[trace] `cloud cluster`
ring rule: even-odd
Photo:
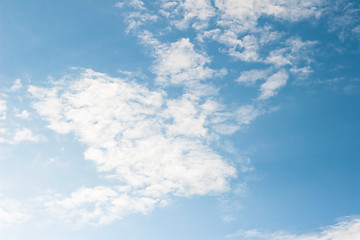
[[[274,30],[273,23],[291,23],[318,18],[324,14],[325,1],[305,0],[300,1],[258,0],[241,1],[237,0],[180,0],[155,2],[160,9],[155,11],[149,10],[144,2],[137,0],[130,0],[116,3],[118,9],[132,9],[123,13],[124,20],[128,25],[127,32],[135,33],[142,45],[149,49],[153,59],[150,68],[154,81],[152,88],[136,82],[114,77],[88,69],[66,76],[49,87],[30,86],[28,90],[34,98],[32,106],[48,123],[48,127],[59,134],[73,133],[86,148],[84,158],[95,163],[99,175],[111,180],[109,185],[77,188],[70,195],[50,194],[42,199],[47,209],[63,219],[79,224],[106,224],[135,212],[147,213],[157,206],[164,206],[172,196],[188,197],[195,195],[217,194],[230,190],[230,180],[236,177],[239,171],[215,149],[214,145],[219,144],[223,135],[230,135],[249,124],[267,111],[261,107],[264,102],[277,95],[292,77],[306,78],[313,71],[311,54],[317,42],[304,40],[299,37],[290,37],[287,33]],[[214,80],[229,73],[235,73],[239,84],[258,87],[257,96],[244,105],[237,103],[225,105],[217,95],[220,87],[215,87]],[[239,61],[250,67],[241,72],[236,69],[215,69],[211,67],[212,57],[207,51],[207,42],[219,46],[218,53],[228,55],[231,61]],[[16,144],[25,141],[42,141],[43,137],[33,134],[29,128],[22,127],[12,130],[0,127],[0,143]],[[263,235],[257,232],[244,232],[245,237],[276,239],[326,239],[318,236],[311,238],[277,234]],[[2,211],[8,222],[17,222],[21,213],[9,214],[0,201],[0,227]],[[151,32],[146,25],[166,21],[165,27],[158,32]],[[0,99],[0,120],[6,119],[7,108],[6,101]],[[343,11],[352,15],[351,19],[341,18],[339,22],[351,22],[358,11],[348,7]],[[31,114],[26,110],[20,112],[15,108],[15,117],[28,120]],[[17,79],[9,92],[14,92],[22,88],[21,80]],[[163,37],[163,34],[180,30],[175,39]],[[174,97],[168,91],[169,87],[175,87],[178,95]],[[351,25],[351,31],[357,34],[359,26]],[[251,165],[247,162],[250,167],[240,168],[240,172],[250,171]],[[349,226],[340,224],[333,228],[339,230]],[[341,27],[336,25],[329,31],[340,31]],[[323,231],[323,237],[333,232]],[[269,20],[267,24],[261,23],[265,19]],[[192,33],[187,35],[183,32],[188,30]]]
[[[86,145],[84,157],[96,164],[97,170],[107,178],[116,180],[118,184],[77,189],[69,196],[58,195],[47,198],[46,203],[48,209],[65,218],[74,219],[81,223],[105,224],[133,212],[149,213],[154,207],[164,205],[171,196],[185,196],[215,194],[229,190],[229,179],[236,177],[236,169],[211,146],[224,135],[232,134],[250,123],[265,112],[255,103],[230,108],[222,104],[217,98],[218,89],[211,83],[214,78],[225,75],[227,70],[210,68],[211,59],[203,49],[199,50],[198,45],[210,40],[222,44],[229,55],[234,59],[246,62],[256,62],[266,65],[265,69],[250,70],[242,73],[237,81],[249,85],[255,85],[260,81],[259,94],[255,101],[264,101],[276,95],[281,87],[285,86],[291,74],[304,74],[311,73],[310,62],[307,52],[315,43],[295,38],[283,39],[283,44],[268,52],[260,53],[265,46],[285,37],[283,33],[278,33],[268,26],[259,26],[258,22],[261,16],[273,17],[277,20],[293,22],[311,18],[317,18],[323,13],[319,9],[323,1],[279,1],[265,0],[259,1],[203,0],[159,1],[160,10],[156,13],[148,9],[145,3],[139,0],[131,0],[117,3],[115,7],[133,9],[125,13],[124,18],[128,25],[127,31],[135,33],[143,45],[149,49],[154,60],[150,69],[154,75],[155,89],[151,90],[145,86],[132,81],[116,78],[90,70],[80,70],[79,74],[69,75],[49,88],[30,86],[29,91],[35,99],[33,106],[40,115],[49,122],[48,127],[60,134],[74,133],[80,142]],[[196,30],[197,45],[190,37],[182,37],[170,42],[161,41],[160,33],[154,33],[146,29],[146,25],[161,19],[167,21],[171,28],[183,31],[190,27]],[[171,86],[179,87],[180,97],[171,97],[166,91]]]
[[[260,93],[257,99],[264,100],[276,95],[277,91],[286,84],[288,79],[292,77],[303,79],[307,78],[313,71],[311,67],[313,48],[317,42],[311,41],[304,41],[299,37],[289,37],[287,33],[275,31],[275,23],[283,21],[290,23],[312,19],[319,19],[326,11],[326,2],[309,0],[305,1],[275,1],[271,0],[249,1],[218,0],[214,1],[205,0],[197,1],[190,0],[168,1],[162,0],[159,4],[158,21],[162,20],[169,24],[170,29],[185,31],[192,27],[196,34],[196,44],[191,38],[181,38],[176,41],[168,43],[162,43],[158,40],[161,36],[148,31],[144,22],[143,29],[134,29],[134,33],[140,37],[141,43],[152,49],[152,54],[156,60],[152,69],[157,76],[156,80],[158,84],[182,84],[187,83],[188,88],[205,87],[200,82],[215,76],[220,72],[209,68],[210,59],[204,51],[197,50],[198,46],[215,41],[223,46],[219,50],[228,54],[233,60],[237,61],[261,63],[260,68],[256,70],[249,69],[248,71],[258,71],[256,76],[247,75],[246,85],[255,85],[260,81],[266,81],[258,85]],[[135,12],[139,11],[155,14],[142,3],[141,10],[137,7],[132,8]],[[237,82],[246,82],[242,73]],[[268,19],[266,24],[260,22],[261,17]],[[233,69],[222,69],[223,73],[236,70]],[[209,84],[204,92],[210,92]],[[131,6],[133,1],[127,1],[127,5]]]
[[[30,92],[36,100],[33,105],[37,112],[49,122],[48,127],[61,134],[74,132],[81,143],[86,144],[85,158],[94,162],[98,170],[107,177],[118,181],[119,185],[80,189],[72,193],[71,197],[55,198],[46,202],[52,211],[63,211],[66,216],[78,215],[82,222],[95,223],[106,223],[131,212],[147,212],[155,206],[164,204],[170,196],[188,196],[220,193],[229,190],[229,179],[236,177],[236,170],[210,146],[219,134],[229,134],[248,124],[263,112],[250,105],[240,107],[233,112],[229,112],[211,97],[194,95],[190,92],[186,92],[178,98],[168,98],[163,90],[151,90],[135,82],[113,77],[90,70],[82,70],[79,74],[66,77],[51,88],[29,87]],[[83,209],[90,205],[94,205],[94,210],[87,212]],[[98,192],[104,193],[104,198],[98,199]],[[234,125],[224,125],[229,121]]]

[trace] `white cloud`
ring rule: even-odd
[[[132,196],[129,192],[129,188],[117,186],[113,187],[100,186],[92,188],[81,188],[72,193],[70,197],[64,197],[61,195],[52,193],[42,199],[47,209],[60,218],[65,220],[69,223],[76,223],[76,227],[81,227],[86,224],[97,225],[104,225],[131,213],[137,212],[148,213],[154,208],[157,203],[157,200],[152,198]]]
[[[24,141],[29,141],[38,142],[42,140],[43,138],[42,136],[38,135],[34,135],[30,129],[24,128],[20,128],[22,129],[16,129],[15,133],[14,134],[13,138],[11,141],[12,144],[16,144],[21,142]]]
[[[10,89],[11,91],[15,91],[22,88],[21,79],[16,79],[13,85]]]
[[[234,49],[234,47],[229,50],[229,55],[241,60],[244,61],[248,62],[257,61],[259,57],[258,54],[259,47],[257,38],[253,35],[247,35],[242,38],[242,45],[243,51],[241,52],[236,50],[236,46]]]
[[[256,29],[258,19],[262,16],[272,16],[276,18],[293,22],[308,18],[319,18],[322,12],[320,8],[323,4],[323,1],[308,0],[302,1],[287,1],[265,0],[250,0],[246,1],[228,0],[215,0],[215,5],[219,10],[221,14],[221,18],[218,21],[219,24],[226,27],[230,27],[238,32],[243,32]]]
[[[246,85],[252,85],[256,83],[259,80],[265,79],[268,75],[269,74],[269,70],[265,70],[253,69],[254,70],[244,71],[242,72],[238,79],[236,79],[237,82],[242,83]]]
[[[290,72],[295,75],[297,75],[300,79],[304,79],[308,77],[313,71],[310,66],[306,66],[304,67],[299,67],[301,68],[294,67],[290,68]]]
[[[209,19],[216,15],[214,7],[212,5],[210,0],[179,0],[170,2],[166,1],[162,1],[161,9],[161,13],[169,18],[171,24],[175,25],[179,29],[184,29],[188,28],[190,24],[194,28],[198,30],[205,28],[208,26]]]
[[[219,42],[223,44],[228,47],[227,51],[229,55],[237,59],[248,62],[258,61],[259,59],[258,53],[259,45],[257,37],[251,34],[246,35],[241,38],[237,33],[230,29],[223,30],[217,29],[212,29],[214,30],[205,31],[198,35],[198,38],[200,41],[204,41],[204,39],[209,38]]]
[[[288,55],[287,54],[285,55],[287,49],[285,48],[281,49],[279,49],[271,51],[269,56],[266,58],[265,63],[268,63],[273,64],[278,67],[280,67],[286,65],[290,65],[291,63],[291,62]]]
[[[19,110],[15,109],[16,112],[15,115],[17,118],[25,119],[29,119],[30,117],[30,113],[26,110],[21,111],[23,112],[19,112],[17,111]]]
[[[128,26],[126,31],[127,33],[134,30],[143,25],[150,22],[155,22],[158,20],[158,16],[153,14],[149,13],[143,2],[139,0],[130,0],[122,2],[117,2],[114,7],[121,8],[127,7],[130,9],[124,12],[126,12],[125,17],[125,21],[127,22]]]
[[[254,105],[246,105],[238,108],[231,112],[225,112],[215,113],[211,120],[213,124],[213,128],[216,132],[221,134],[230,135],[243,128],[250,124],[254,120],[260,115],[265,114],[263,110],[255,107]]]
[[[173,195],[180,196],[215,194],[229,190],[229,179],[235,177],[237,171],[209,146],[213,135],[218,133],[212,127],[213,116],[217,116],[221,108],[217,102],[188,93],[177,99],[167,99],[164,91],[151,91],[137,83],[115,78],[89,70],[85,70],[73,80],[61,81],[52,88],[43,88],[31,86],[29,90],[37,100],[32,106],[50,123],[48,127],[62,134],[74,132],[80,141],[88,146],[83,156],[96,164],[98,171],[113,179],[126,188],[126,192],[119,192],[115,186],[105,187],[107,192],[114,194],[110,200],[98,200],[94,197],[95,206],[105,204],[105,209],[112,209],[111,217],[107,218],[104,210],[92,212],[75,209],[76,204],[63,206],[63,202],[76,202],[81,189],[74,192],[70,197],[52,200],[47,203],[53,209],[63,209],[65,215],[69,212],[74,212],[80,220],[91,216],[88,222],[100,224],[104,222],[103,217],[107,219],[117,219],[126,214],[137,211],[146,213],[150,209],[161,204]],[[223,122],[232,117],[238,125],[247,124],[256,117],[253,109],[239,109],[234,115],[223,115]],[[93,189],[95,193],[104,187],[100,186]],[[121,198],[119,205],[113,206],[117,200]],[[85,205],[89,202],[84,200],[79,203]],[[186,63],[182,66],[189,67]],[[89,188],[86,192],[93,191]]]
[[[2,120],[6,119],[6,114],[7,108],[6,101],[1,99],[0,99],[0,120]]]
[[[297,37],[295,38],[293,37],[286,40],[285,43],[286,47],[278,49],[272,50],[269,55],[264,61],[265,63],[274,65],[275,67],[292,66],[293,70],[292,72],[296,74],[297,73],[304,73],[305,70],[309,74],[311,71],[309,64],[313,61],[311,57],[314,51],[313,46],[319,42],[313,41],[303,41]],[[304,71],[297,71],[294,69],[301,69]]]
[[[244,231],[240,231],[234,234],[228,235],[228,238],[240,238],[246,240],[296,240],[356,240],[360,239],[360,218],[356,217],[350,217],[334,225],[332,225],[322,229],[321,232],[317,233],[306,234],[300,235],[296,235],[284,232],[266,233],[255,230]]]
[[[358,36],[360,36],[360,25],[355,26],[352,30],[352,32]]]
[[[7,227],[12,224],[20,223],[25,222],[29,219],[29,216],[21,205],[20,203],[13,199],[6,199],[2,198],[1,200],[0,198],[0,230],[3,228]]]
[[[358,4],[353,3],[345,1],[337,1],[335,5],[331,10],[332,11],[329,17],[328,28],[329,32],[333,32],[337,34],[338,38],[342,41],[349,37],[354,37],[358,40],[360,28],[360,9]]]
[[[285,70],[281,70],[276,73],[270,76],[260,87],[261,93],[258,99],[265,100],[263,99],[267,99],[277,94],[277,90],[285,85],[287,81],[288,77],[288,75]]]
[[[12,134],[12,136],[8,130],[0,131],[0,143],[17,144],[26,141],[37,142],[45,140],[45,137],[44,137],[40,135],[34,135],[34,134],[30,129],[23,127],[21,128],[17,128]],[[5,138],[4,136],[5,134]]]
[[[145,10],[144,3],[140,0],[126,0],[124,1],[115,3],[115,6],[119,8],[121,8],[125,6],[126,5],[127,5],[139,10]]]
[[[205,54],[195,51],[194,46],[188,38],[183,38],[170,44],[158,44],[154,54],[156,58],[153,68],[153,72],[157,75],[156,82],[159,84],[167,85],[171,84],[180,85],[184,85],[192,88],[197,86],[199,88],[199,81],[212,77],[215,73],[215,71],[205,66],[210,63],[210,59]]]

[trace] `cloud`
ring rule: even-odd
[[[271,68],[252,70],[242,73],[236,81],[250,85],[254,84],[259,80],[264,80],[260,87],[260,94],[257,100],[265,100],[277,94],[278,90],[285,85],[289,77],[285,67],[291,68],[290,73],[297,74],[311,72],[305,50],[314,44],[297,38],[290,38],[282,44],[261,56],[264,46],[282,38],[284,34],[275,32],[271,27],[258,26],[258,19],[262,16],[268,16],[277,20],[293,22],[311,18],[318,18],[323,12],[319,9],[323,1],[278,1],[266,0],[256,1],[208,0],[160,1],[159,15],[148,9],[142,1],[134,0],[115,3],[117,8],[126,8],[124,18],[128,25],[127,31],[135,33],[143,45],[149,49],[154,60],[150,69],[154,76],[155,85],[151,89],[128,79],[116,78],[88,69],[65,77],[48,88],[31,86],[28,89],[35,99],[32,105],[39,115],[47,121],[49,128],[60,134],[74,133],[76,137],[85,147],[84,158],[93,162],[99,173],[114,184],[76,189],[69,195],[55,194],[43,199],[44,203],[50,211],[63,218],[82,224],[105,224],[135,212],[147,213],[157,206],[162,206],[173,196],[185,196],[217,194],[230,190],[230,180],[238,175],[235,168],[211,146],[225,135],[230,135],[247,126],[265,111],[253,104],[229,107],[222,104],[217,97],[218,89],[211,84],[213,79],[226,71],[211,68],[211,58],[191,38],[181,37],[171,42],[162,42],[161,33],[152,33],[143,29],[146,24],[165,19],[169,24],[167,30],[174,27],[181,30],[191,27],[196,30],[199,42],[209,39],[215,40],[225,46],[225,51],[236,60],[269,64]],[[180,97],[169,96],[166,90],[170,87],[177,87]],[[17,139],[31,139],[30,134],[25,132],[19,132]]]
[[[87,214],[93,216],[87,222],[100,224],[108,221],[103,219],[117,219],[132,212],[147,212],[156,206],[163,205],[170,196],[184,196],[216,194],[229,190],[229,179],[236,177],[236,170],[220,155],[210,147],[215,135],[219,135],[219,131],[213,130],[217,124],[230,120],[241,126],[250,123],[258,114],[256,109],[247,107],[241,108],[233,114],[226,114],[220,104],[210,98],[195,96],[190,93],[184,93],[181,97],[169,100],[163,90],[151,90],[134,82],[109,76],[89,70],[84,70],[79,75],[67,76],[51,88],[29,87],[29,92],[37,99],[33,105],[37,112],[50,123],[48,127],[61,134],[73,132],[87,148],[84,154],[85,159],[93,161],[101,174],[118,182],[116,186],[100,186],[93,188],[86,188],[86,192],[97,191],[102,188],[113,195],[107,199],[90,201],[96,206],[104,204],[104,209],[93,214],[86,210],[77,211],[76,207],[83,204],[87,207],[88,201],[82,200],[77,204],[63,205],[63,202],[77,202],[77,198],[83,194],[83,189],[76,190],[71,196],[49,201],[45,204],[58,211],[72,212],[78,217],[81,223]],[[112,209],[111,218],[106,218],[105,209]],[[115,199],[121,199],[119,205],[113,206]],[[118,191],[119,187],[127,191]]]
[[[20,223],[25,222],[29,219],[29,216],[19,202],[13,199],[6,199],[2,198],[0,201],[0,230],[7,227],[12,224]]]
[[[114,7],[121,8],[128,8],[125,12],[124,16],[126,21],[128,25],[126,32],[128,33],[137,29],[141,26],[147,23],[151,22],[155,22],[158,20],[158,16],[150,13],[148,12],[146,7],[145,7],[143,2],[139,0],[127,0],[129,1],[117,2]]]
[[[189,88],[201,88],[200,81],[210,78],[215,75],[215,70],[209,68],[206,65],[210,63],[210,58],[203,53],[194,50],[194,46],[188,38],[182,38],[177,41],[169,44],[161,44],[156,42],[154,56],[156,58],[152,70],[157,76],[155,80],[157,84],[168,85],[184,85]]]
[[[242,83],[246,85],[252,85],[256,83],[259,80],[265,79],[268,75],[269,74],[269,70],[265,70],[253,69],[254,70],[245,71],[241,72],[241,74],[239,78],[235,80],[239,83]]]
[[[6,114],[7,108],[6,101],[1,99],[0,99],[0,120],[2,120],[6,119]]]
[[[360,9],[359,4],[349,2],[345,1],[337,1],[335,5],[331,10],[328,22],[328,28],[329,32],[333,32],[337,34],[338,38],[343,41],[348,38],[354,38],[358,41],[360,30]]]
[[[102,186],[91,188],[81,188],[72,193],[70,197],[64,197],[60,194],[56,194],[52,193],[42,199],[47,210],[51,212],[60,218],[65,220],[69,223],[75,223],[77,227],[81,227],[86,224],[95,225],[102,225],[107,224],[128,214],[138,212],[147,213],[151,211],[157,203],[157,200],[152,198],[132,196],[129,192],[129,188],[117,186],[114,187]]]
[[[233,110],[231,113],[227,112],[219,113],[215,114],[213,121],[214,125],[213,128],[217,133],[226,135],[230,135],[250,124],[254,120],[260,115],[265,114],[263,110],[252,105],[245,105]]]
[[[315,41],[303,41],[298,37],[291,37],[285,41],[285,47],[278,49],[272,50],[269,55],[264,61],[266,63],[271,64],[277,67],[282,67],[288,65],[292,66],[296,68],[300,68],[302,66],[309,69],[309,64],[312,62],[311,55],[313,51],[313,46],[319,43]]]
[[[262,16],[270,16],[280,20],[285,20],[291,22],[296,22],[304,19],[313,18],[319,18],[322,12],[320,7],[323,5],[323,1],[308,0],[304,1],[287,1],[265,0],[251,0],[247,1],[227,0],[215,0],[215,5],[218,9],[220,13],[220,19],[218,20],[218,24],[224,27],[230,27],[237,32],[244,32],[256,29],[258,19]]]
[[[356,217],[348,217],[336,224],[327,227],[322,229],[319,233],[313,233],[300,235],[296,235],[288,233],[282,232],[268,233],[260,232],[256,230],[240,231],[234,234],[228,235],[228,238],[233,238],[237,239],[240,238],[246,240],[300,240],[356,240],[360,238],[360,218]]]
[[[14,92],[15,91],[22,88],[21,79],[16,79],[13,85],[10,89],[10,90]]]
[[[23,127],[22,127],[20,128],[15,129],[13,133],[10,133],[10,131],[6,129],[2,129],[2,131],[0,131],[0,143],[17,144],[26,141],[37,142],[46,140],[44,139],[46,138],[40,135],[34,135],[34,134],[30,129]]]
[[[210,0],[182,0],[178,1],[174,1],[170,2],[166,1],[162,1],[161,8],[161,13],[165,16],[169,18],[171,24],[177,28],[183,30],[189,27],[190,23],[194,29],[200,30],[207,27],[210,19],[216,15],[215,9],[212,5]]]
[[[17,108],[16,110],[15,108],[16,114],[15,112],[15,117],[23,119],[29,119],[30,117],[30,113],[26,110],[21,111],[23,112],[18,112]]]
[[[288,75],[285,70],[281,70],[276,73],[270,76],[260,87],[261,95],[257,98],[262,100],[267,99],[277,94],[277,90],[285,85],[287,81],[288,77]]]

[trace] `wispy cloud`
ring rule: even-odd
[[[29,216],[23,206],[17,201],[13,199],[3,198],[0,201],[0,230],[12,224],[20,223],[25,222],[29,219]]]
[[[0,100],[0,120],[2,120],[6,119],[7,104],[5,100],[1,99]]]
[[[277,90],[285,85],[287,81],[288,77],[288,75],[285,70],[280,70],[280,71],[270,76],[260,87],[261,93],[259,97],[259,99],[263,99],[261,100],[267,99],[277,94]]]
[[[182,0],[178,1],[174,1],[170,2],[166,1],[162,1],[161,8],[160,12],[169,19],[170,23],[177,28],[182,30],[187,28],[191,25],[195,29],[200,30],[207,27],[209,23],[210,19],[216,15],[215,9],[212,5],[210,0]]]
[[[22,86],[21,79],[16,79],[14,83],[10,89],[11,91],[15,91],[22,88]]]
[[[237,82],[242,83],[246,85],[251,85],[255,84],[258,80],[262,80],[266,78],[268,76],[269,72],[269,70],[265,70],[253,69],[254,70],[245,71],[241,72],[241,73],[240,77],[236,80]]]
[[[337,1],[334,7],[330,9],[330,14],[329,18],[328,31],[336,33],[340,40],[343,41],[347,38],[356,37],[354,38],[359,39],[360,35],[360,7],[358,4],[345,1]]]
[[[15,108],[15,117],[23,119],[29,119],[30,117],[30,112],[26,110],[24,110],[20,112],[19,112],[17,108]]]
[[[250,240],[304,240],[356,240],[360,238],[360,218],[356,217],[348,217],[336,224],[323,228],[320,232],[316,233],[305,234],[297,235],[289,233],[283,232],[266,233],[255,230],[244,231],[240,231],[236,233],[227,236],[228,238]]]
[[[149,13],[145,7],[143,2],[139,0],[125,0],[127,1],[117,2],[114,7],[121,8],[128,8],[128,9],[124,15],[125,21],[127,22],[128,26],[126,32],[129,33],[129,32],[137,29],[141,26],[147,23],[152,22],[156,22],[158,18],[158,16],[154,14]]]

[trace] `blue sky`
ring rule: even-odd
[[[4,0],[0,4],[0,237],[7,240],[28,239],[53,239],[212,240],[269,240],[354,240],[360,238],[360,168],[359,164],[360,126],[360,72],[359,68],[360,6],[357,1],[328,0],[314,1],[238,0],[120,1],[39,1]]]

